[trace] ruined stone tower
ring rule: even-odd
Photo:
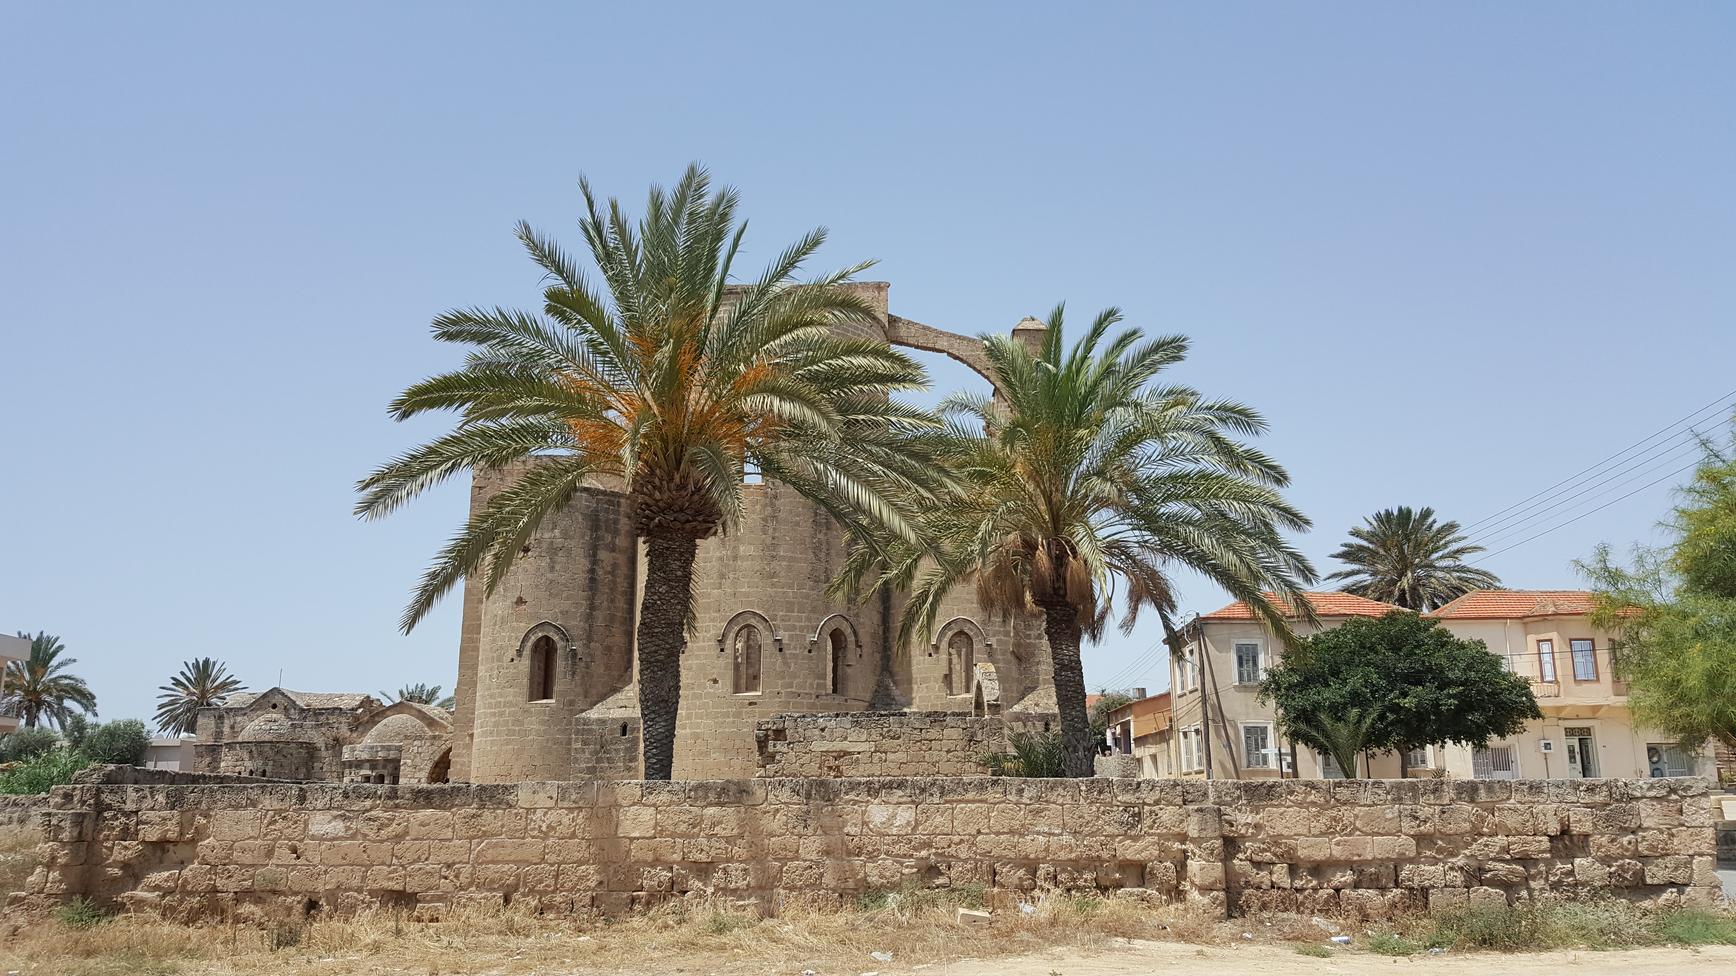
[[[1021,618],[1007,621],[981,611],[970,592],[954,593],[936,628],[907,650],[892,647],[899,601],[889,594],[852,605],[829,599],[825,591],[847,553],[844,533],[822,510],[783,485],[746,484],[742,518],[730,531],[700,543],[695,580],[697,629],[684,650],[674,773],[680,779],[747,777],[755,774],[755,722],[775,716],[906,709],[988,713],[1054,710],[1050,666],[1041,626]],[[643,564],[620,485],[599,483],[583,490],[566,509],[548,520],[491,596],[470,585],[465,592],[451,770],[453,780],[480,782],[638,777],[640,752],[633,651]],[[887,314],[887,283],[855,284],[880,313],[877,327],[852,330],[887,343],[944,353],[982,373],[981,342]],[[508,470],[474,479],[472,513],[516,474]],[[1013,333],[1040,342],[1041,325],[1027,319]]]

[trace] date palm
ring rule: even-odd
[[[96,699],[85,680],[68,672],[77,659],[62,657],[66,649],[58,637],[39,632],[34,638],[21,631],[16,636],[32,640],[28,659],[7,663],[0,706],[19,717],[26,728],[36,728],[40,724],[64,726],[67,716],[78,713],[96,714]]]
[[[431,706],[451,711],[455,704],[455,697],[451,695],[441,696],[442,686],[418,683],[402,687],[395,695],[384,691],[380,692],[380,699],[390,702],[407,701]]]
[[[229,695],[243,688],[242,682],[228,673],[225,665],[207,656],[184,663],[179,673],[172,677],[169,684],[162,686],[155,718],[159,730],[167,734],[180,735],[195,732],[198,710],[223,704]]]
[[[691,166],[671,192],[654,188],[636,225],[614,200],[601,207],[584,181],[581,232],[603,290],[556,244],[520,223],[517,236],[548,280],[540,311],[475,308],[451,311],[434,320],[435,338],[471,348],[463,368],[413,384],[390,407],[400,421],[437,409],[460,412],[453,431],[393,460],[360,482],[359,514],[380,517],[456,473],[536,460],[467,522],[435,559],[403,615],[403,629],[411,629],[446,592],[467,577],[492,592],[545,518],[565,506],[584,483],[601,478],[624,484],[648,562],[636,633],[645,777],[670,778],[680,690],[679,655],[693,611],[692,580],[697,544],[738,519],[746,467],[789,485],[844,523],[900,536],[910,531],[890,499],[911,497],[926,462],[899,444],[909,432],[939,426],[930,415],[889,399],[890,391],[922,388],[926,376],[915,362],[881,342],[844,337],[847,330],[872,324],[876,313],[865,297],[845,285],[866,263],[799,283],[797,273],[826,239],[823,229],[810,232],[774,258],[757,279],[732,287],[732,271],[747,225],[736,223],[737,193],[712,189],[706,171]]]
[[[1470,544],[1456,521],[1437,522],[1433,508],[1413,509],[1403,506],[1374,513],[1363,525],[1350,530],[1351,541],[1345,543],[1331,556],[1348,567],[1327,576],[1329,580],[1343,582],[1342,591],[1421,612],[1432,610],[1464,594],[1479,589],[1500,588],[1500,580],[1494,573],[1466,564],[1466,558],[1484,551],[1484,546]]]
[[[955,480],[939,503],[923,507],[919,547],[888,542],[886,559],[861,547],[852,554],[848,582],[909,589],[909,598],[899,626],[902,645],[932,628],[944,598],[956,586],[974,579],[979,602],[988,609],[1042,616],[1050,652],[1069,776],[1091,775],[1094,749],[1080,658],[1081,639],[1100,637],[1117,587],[1121,588],[1123,631],[1131,631],[1143,606],[1157,611],[1167,633],[1177,606],[1170,573],[1181,567],[1202,573],[1248,604],[1282,634],[1290,634],[1281,602],[1304,608],[1299,587],[1315,575],[1306,558],[1280,537],[1280,529],[1304,529],[1309,521],[1280,496],[1288,476],[1276,462],[1238,439],[1262,432],[1265,424],[1252,409],[1231,401],[1206,398],[1190,388],[1156,383],[1160,372],[1184,359],[1188,342],[1177,336],[1147,339],[1135,328],[1108,338],[1120,312],[1105,310],[1071,348],[1064,345],[1063,310],[1054,310],[1038,352],[1011,336],[984,337],[995,396],[954,395],[940,406],[950,425],[931,439],[953,464]]]

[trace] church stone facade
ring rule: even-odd
[[[697,626],[682,655],[682,684],[674,772],[679,780],[754,776],[759,765],[755,726],[778,717],[824,716],[871,711],[1023,716],[1034,723],[1054,713],[1051,667],[1040,623],[984,613],[971,592],[955,592],[935,628],[910,647],[893,646],[901,600],[885,593],[855,604],[831,599],[825,591],[847,555],[844,533],[823,511],[780,483],[745,484],[742,517],[728,532],[700,542],[695,581]],[[622,485],[599,482],[586,488],[562,511],[547,520],[491,595],[466,586],[450,773],[455,781],[490,782],[638,777],[641,763],[633,646],[644,565]],[[983,373],[981,342],[890,315],[884,282],[856,285],[881,311],[871,337],[891,344],[941,352]],[[521,469],[477,473],[472,488],[473,513]],[[1041,341],[1041,324],[1028,319],[1013,330],[1028,342]]]

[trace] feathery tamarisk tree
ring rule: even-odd
[[[1040,351],[1011,336],[984,336],[994,395],[956,394],[939,408],[949,426],[924,440],[954,468],[937,503],[920,505],[918,546],[888,538],[878,551],[858,546],[839,584],[909,589],[899,635],[902,645],[931,630],[945,597],[955,586],[974,580],[980,604],[1010,614],[1034,613],[1044,620],[1070,777],[1092,775],[1094,747],[1080,657],[1082,638],[1101,636],[1117,585],[1122,586],[1122,631],[1132,631],[1142,606],[1156,610],[1169,636],[1177,606],[1169,572],[1181,567],[1198,571],[1247,604],[1280,635],[1291,635],[1284,604],[1311,612],[1299,589],[1315,577],[1311,565],[1280,533],[1310,523],[1279,494],[1289,477],[1274,460],[1238,439],[1263,432],[1265,423],[1252,409],[1233,401],[1207,398],[1190,388],[1156,383],[1160,372],[1184,359],[1188,341],[1178,335],[1147,339],[1136,328],[1108,336],[1121,317],[1114,308],[1101,313],[1073,346],[1064,345],[1063,309],[1051,313]]]
[[[543,520],[562,509],[591,478],[619,479],[631,500],[633,527],[646,548],[647,572],[636,631],[645,778],[670,779],[680,692],[680,654],[693,613],[693,576],[697,545],[737,520],[746,466],[797,490],[865,539],[907,538],[912,531],[896,502],[922,498],[929,463],[908,435],[939,427],[932,415],[890,399],[892,391],[921,389],[927,380],[920,365],[882,342],[844,337],[848,326],[873,323],[875,308],[848,284],[866,263],[803,282],[796,275],[827,237],[817,228],[787,248],[754,280],[732,286],[734,265],[747,225],[736,221],[738,197],[733,189],[713,190],[707,172],[692,165],[672,190],[652,188],[641,220],[632,223],[615,199],[602,206],[583,179],[582,235],[601,287],[557,244],[520,223],[517,236],[548,280],[540,312],[487,308],[456,309],[434,320],[435,338],[470,347],[464,367],[410,386],[389,408],[400,421],[435,409],[459,412],[452,432],[388,462],[359,484],[358,514],[379,518],[456,473],[535,460],[467,522],[436,557],[402,617],[406,632],[463,578],[493,591]]]

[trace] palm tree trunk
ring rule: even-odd
[[[1081,636],[1076,610],[1072,606],[1063,604],[1044,607],[1046,635],[1050,651],[1055,692],[1063,740],[1065,774],[1070,777],[1088,777],[1093,775],[1095,750],[1092,729],[1085,702],[1085,689],[1080,652]]]
[[[639,678],[639,699],[642,728],[643,775],[646,780],[668,780],[672,778],[676,725],[680,698],[681,654],[686,641],[686,621],[691,598],[697,540],[687,536],[654,536],[647,539],[648,563],[637,634]]]

